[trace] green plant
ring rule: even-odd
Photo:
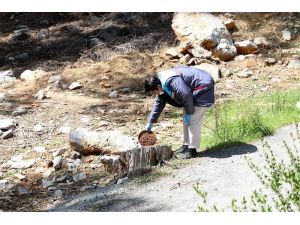
[[[293,148],[284,142],[284,146],[289,156],[290,163],[286,163],[277,160],[273,151],[267,142],[264,143],[263,153],[266,164],[263,169],[255,164],[248,157],[246,159],[250,168],[256,175],[267,190],[271,191],[272,194],[266,194],[261,189],[253,191],[249,200],[245,196],[240,203],[236,199],[232,199],[231,206],[232,211],[237,212],[250,211],[255,212],[259,211],[263,212],[278,211],[288,212],[295,211],[300,211],[300,158],[298,149],[300,141],[300,130],[298,124],[296,124],[296,128],[297,132],[296,136],[292,136],[294,141]],[[207,193],[201,190],[199,184],[195,184],[194,188],[199,195],[203,200],[204,205],[207,201]],[[216,211],[217,207],[215,205],[212,210],[202,205],[198,207],[198,211]]]

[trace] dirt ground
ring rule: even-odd
[[[89,190],[106,187],[110,188],[110,184],[114,182],[114,175],[106,173],[97,156],[82,157],[79,171],[87,172],[87,179],[70,184],[61,184],[60,188],[63,192],[63,199],[55,199],[41,184],[42,174],[46,169],[52,153],[58,149],[69,149],[68,135],[57,132],[60,127],[69,127],[73,129],[80,127],[87,127],[96,131],[118,129],[134,138],[144,127],[153,102],[153,97],[143,94],[143,81],[146,74],[151,74],[159,70],[180,64],[175,60],[168,60],[164,54],[166,48],[176,46],[178,43],[171,27],[172,13],[137,13],[34,13],[0,13],[0,71],[12,69],[17,78],[26,69],[35,70],[39,67],[46,72],[45,76],[37,81],[22,81],[18,79],[13,84],[0,85],[0,92],[8,93],[10,100],[0,104],[0,119],[9,117],[16,108],[23,106],[29,109],[27,114],[15,117],[19,125],[14,137],[0,142],[0,164],[4,163],[16,155],[23,153],[28,158],[35,158],[37,162],[34,167],[23,170],[9,170],[1,169],[0,179],[6,178],[11,179],[32,191],[29,195],[0,196],[0,209],[7,211],[37,211],[49,209],[70,197]],[[261,53],[266,55],[261,57],[254,56],[241,61],[220,62],[218,65],[223,76],[216,85],[216,105],[233,98],[243,98],[275,90],[281,91],[300,88],[299,69],[288,68],[288,61],[299,55],[300,32],[290,43],[281,41],[281,31],[292,22],[296,23],[300,19],[291,19],[291,13],[263,13],[259,14],[235,13],[236,23],[239,30],[232,34],[233,39],[240,40],[262,36],[274,41],[276,48]],[[160,119],[161,123],[155,126],[159,143],[169,142],[174,149],[181,144],[181,120],[173,116],[175,109],[167,107]],[[19,25],[27,25],[30,29],[30,36],[23,40],[13,40],[13,32]],[[236,77],[237,72],[246,68],[252,69],[256,79],[248,78],[244,79]],[[48,82],[49,78],[59,74],[62,78],[62,85],[56,88]],[[42,89],[48,89],[48,99],[37,100],[32,96]],[[130,88],[128,92],[121,93],[119,98],[108,98],[109,93],[124,88]],[[24,52],[28,53],[28,57],[23,61],[12,61],[8,59]],[[72,91],[67,88],[75,80],[84,85],[81,89]],[[41,29],[46,29],[51,32],[49,36],[41,40],[36,36]],[[266,57],[275,57],[279,62],[272,66],[266,66],[264,62]],[[102,42],[95,47],[91,47],[88,40],[92,37],[98,37]],[[42,134],[36,134],[33,130],[36,124],[42,124],[45,128]],[[47,153],[38,153],[32,150],[37,146],[46,146]],[[206,157],[189,161],[196,165],[204,163]],[[20,181],[15,177],[20,173],[27,176]],[[234,74],[225,78],[224,73],[229,70]],[[56,171],[56,176],[63,175],[66,171]],[[102,207],[85,210],[102,210]],[[176,210],[188,210],[181,208],[172,208]],[[177,178],[182,179],[185,174]],[[37,168],[42,168],[40,173]]]

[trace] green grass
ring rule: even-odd
[[[300,90],[292,90],[294,91],[280,92],[275,92],[264,95],[241,100],[233,100],[222,105],[216,105],[210,109],[206,115],[205,124],[202,130],[202,149],[219,148],[227,147],[241,143],[246,143],[265,137],[263,136],[271,135],[276,129],[285,125],[300,121],[300,110],[296,108],[297,101],[300,101]]]

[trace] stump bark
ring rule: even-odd
[[[114,152],[115,155],[107,156],[107,155],[99,157],[101,161],[105,166],[108,171],[112,171],[116,173],[120,176],[136,177],[144,174],[151,171],[153,167],[157,165],[162,164],[166,161],[171,159],[173,156],[173,151],[171,150],[171,146],[164,145],[158,146],[143,147],[141,148],[136,148],[126,151]]]

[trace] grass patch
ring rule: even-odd
[[[297,101],[300,101],[300,90],[292,90],[294,91],[280,92],[275,92],[264,95],[241,100],[233,100],[222,105],[216,105],[210,109],[206,115],[205,124],[202,131],[202,148],[206,149],[211,148],[221,148],[236,145],[242,142],[250,142],[271,134],[278,128],[282,126],[300,121],[300,110],[296,108]]]

